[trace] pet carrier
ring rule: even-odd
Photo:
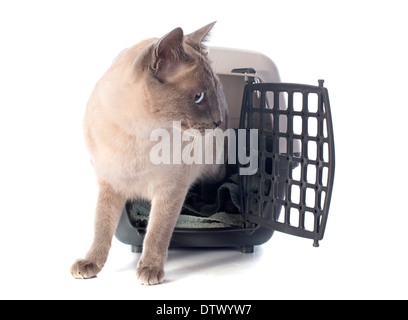
[[[240,169],[245,169],[247,164],[227,165],[227,175],[224,181],[210,188],[218,191],[207,203],[199,197],[205,190],[199,185],[192,187],[187,197],[172,237],[170,247],[239,247],[242,252],[251,253],[256,245],[262,244],[269,240],[275,230],[302,237],[313,239],[313,245],[317,247],[324,234],[331,198],[335,167],[333,131],[328,92],[323,86],[323,80],[319,80],[318,86],[281,83],[278,71],[275,65],[268,57],[256,52],[210,47],[209,56],[215,72],[222,83],[229,110],[229,127],[249,132],[256,128],[257,137],[256,146],[257,169],[249,175],[240,175]],[[134,252],[141,252],[149,214],[149,204],[138,200],[129,200],[123,210],[115,235],[121,242],[131,245]],[[250,140],[244,144],[247,157],[251,154]]]

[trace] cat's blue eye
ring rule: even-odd
[[[197,94],[196,93],[194,100],[195,103],[198,104],[202,102],[204,100],[205,94],[206,93],[202,92]]]

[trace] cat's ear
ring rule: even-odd
[[[177,28],[172,31],[157,41],[154,47],[152,61],[151,66],[155,73],[158,78],[163,81],[166,81],[180,72],[184,64],[185,51],[183,45],[183,39],[184,37],[182,28]]]
[[[213,22],[203,27],[188,35],[186,35],[186,41],[191,44],[194,45],[199,46],[209,38],[210,32],[214,25],[215,25],[216,21]]]

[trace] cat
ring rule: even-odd
[[[219,80],[211,67],[204,44],[215,22],[185,36],[181,28],[177,28],[159,39],[155,38],[145,40],[121,53],[95,86],[87,105],[84,120],[85,139],[97,177],[99,186],[93,242],[84,259],[77,259],[71,267],[71,274],[76,278],[93,278],[100,272],[107,260],[113,236],[123,208],[128,199],[141,198],[151,201],[151,211],[143,246],[143,251],[137,266],[136,275],[143,285],[154,285],[164,281],[164,264],[167,257],[169,242],[186,195],[190,187],[198,181],[208,179],[216,181],[222,180],[226,167],[222,164],[195,164],[174,163],[158,165],[153,164],[149,156],[152,146],[158,142],[151,141],[151,131],[160,128],[171,131],[174,122],[180,123],[182,130],[196,129],[203,135],[206,129],[228,128],[228,113],[225,97]]]

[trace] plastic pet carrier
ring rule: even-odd
[[[213,186],[207,187],[198,184],[192,187],[186,199],[170,243],[170,247],[239,247],[242,252],[251,253],[256,245],[261,245],[270,239],[274,230],[314,240],[313,245],[317,247],[324,235],[330,204],[334,177],[335,159],[333,131],[328,92],[323,85],[323,80],[319,80],[317,86],[281,83],[277,68],[269,58],[256,52],[210,47],[209,58],[213,63],[213,67],[223,86],[229,110],[229,128],[245,130],[250,138],[250,131],[255,129],[257,133],[256,149],[257,168],[251,175],[240,175],[240,169],[245,169],[247,164],[227,165],[227,174],[225,180]],[[134,252],[141,252],[150,208],[150,204],[136,200],[129,200],[123,210],[115,235],[121,242],[131,245]],[[248,140],[245,145],[247,157],[251,154],[251,144]],[[205,194],[209,189],[213,194],[209,197]]]

